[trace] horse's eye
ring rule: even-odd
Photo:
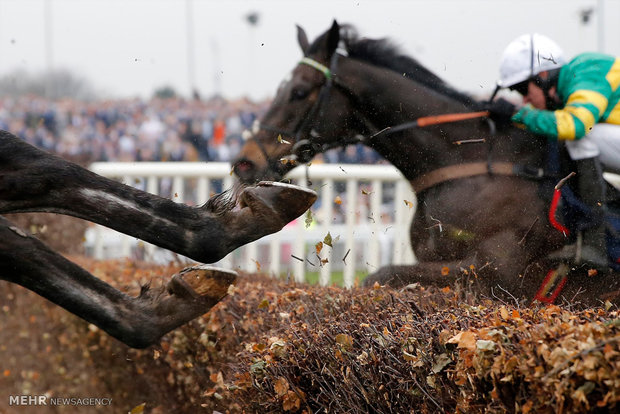
[[[291,95],[291,99],[292,101],[297,100],[301,100],[305,99],[308,95],[309,91],[307,89],[303,88],[294,88],[292,91]]]

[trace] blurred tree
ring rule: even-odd
[[[156,89],[154,93],[154,96],[161,99],[173,98],[177,96],[177,94],[173,87],[169,86],[170,85],[166,85]]]
[[[257,12],[254,11],[249,13],[245,16],[247,22],[252,26],[254,26],[258,25],[260,18],[260,14]]]
[[[51,99],[56,99],[66,97],[89,101],[97,98],[97,94],[90,81],[83,77],[81,77],[68,70],[64,69],[55,70],[51,72],[43,72],[32,74],[24,70],[19,69],[0,77],[0,94],[11,96],[19,96],[27,94],[33,94],[41,96],[46,96]]]

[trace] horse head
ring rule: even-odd
[[[460,158],[460,154],[452,154],[455,146],[445,140],[446,134],[437,129],[431,132],[437,137],[433,145],[428,145],[428,132],[411,133],[395,127],[430,114],[475,111],[477,103],[470,97],[455,90],[414,59],[404,55],[387,39],[360,39],[352,26],[338,24],[335,20],[331,27],[313,42],[309,42],[304,30],[298,26],[297,40],[304,55],[290,75],[282,82],[270,107],[263,118],[254,127],[234,164],[234,171],[243,183],[251,183],[261,180],[279,180],[295,166],[308,162],[317,154],[330,149],[360,142],[374,149],[400,169],[409,178],[417,171],[408,171],[413,168],[423,171],[427,168],[426,164],[440,158],[447,161]],[[419,151],[415,163],[397,145],[406,145],[409,153],[415,146]],[[401,139],[406,132],[407,139]]]
[[[289,171],[296,166],[310,161],[316,154],[333,147],[345,145],[355,141],[357,135],[364,132],[364,125],[355,115],[355,110],[351,103],[350,91],[339,80],[337,74],[339,57],[346,52],[342,47],[343,41],[341,31],[347,28],[334,21],[330,29],[310,44],[304,30],[298,26],[298,42],[303,53],[303,57],[290,75],[282,82],[270,107],[260,122],[256,124],[234,165],[234,171],[243,183],[251,183],[262,180],[279,180]]]

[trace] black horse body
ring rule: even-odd
[[[233,209],[237,200],[215,197],[203,207],[192,207],[174,202],[97,175],[77,165],[33,147],[8,132],[0,131],[0,214],[7,213],[44,211],[70,215],[95,222],[202,262],[215,262],[237,247],[279,230],[288,222],[302,214],[317,197],[312,191],[273,183],[265,183],[243,190],[238,198],[238,207]],[[144,289],[140,297],[131,297],[98,279],[0,216],[0,279],[22,285],[94,324],[130,346],[145,347],[157,341],[162,335],[206,312],[225,296],[231,283],[235,280],[235,273],[208,266],[194,266],[174,275],[163,291]]]
[[[291,79],[282,85],[254,136],[244,145],[234,170],[242,181],[251,182],[258,179],[280,179],[295,163],[277,161],[292,157],[304,162],[320,151],[360,140],[374,149],[401,171],[417,192],[418,206],[411,228],[411,242],[419,263],[412,266],[388,266],[369,276],[365,283],[379,282],[397,286],[418,282],[425,284],[444,284],[466,275],[483,291],[508,292],[515,297],[533,298],[547,271],[546,256],[566,243],[567,237],[550,226],[547,217],[549,199],[541,196],[541,181],[524,176],[523,172],[543,167],[547,143],[546,139],[507,125],[495,131],[493,124],[484,118],[420,127],[401,128],[397,127],[426,116],[479,111],[482,104],[453,89],[414,60],[401,54],[385,40],[358,39],[349,28],[335,24],[310,45],[303,30],[298,27],[298,39],[305,58],[293,71]],[[618,282],[610,275],[601,272],[595,277],[586,277],[587,269],[574,269],[562,293],[565,298],[577,298],[593,302],[618,287]]]

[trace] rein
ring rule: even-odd
[[[479,112],[455,113],[438,115],[421,117],[413,121],[397,125],[393,127],[387,127],[371,136],[371,139],[381,135],[387,135],[409,129],[454,122],[485,117],[489,117],[489,111],[481,111]]]

